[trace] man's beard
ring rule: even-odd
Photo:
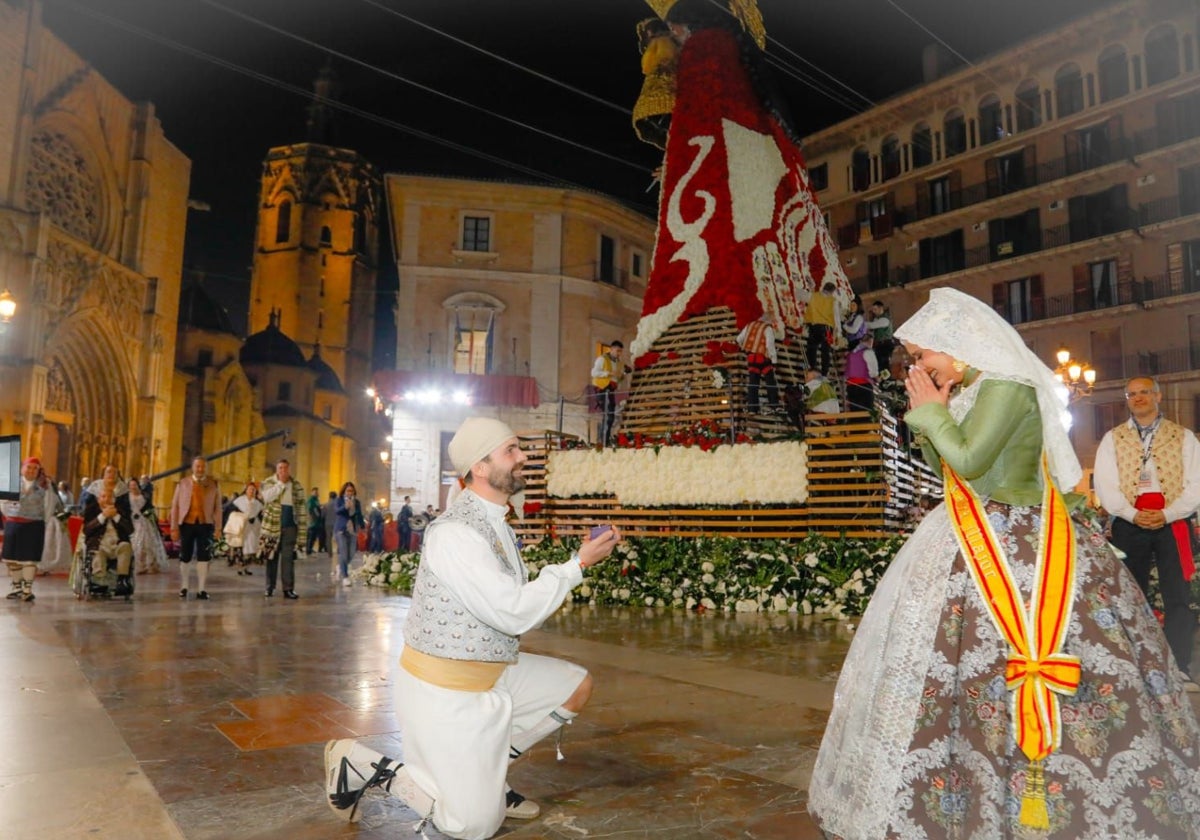
[[[495,470],[488,473],[487,480],[489,486],[507,496],[511,496],[525,488],[526,482],[524,478],[514,474],[520,468],[514,467],[511,471],[498,475]]]

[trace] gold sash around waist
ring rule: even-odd
[[[429,655],[407,646],[403,650],[400,659],[401,666],[412,675],[424,681],[443,688],[462,691],[483,692],[491,690],[509,663],[448,659]]]

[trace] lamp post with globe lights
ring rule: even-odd
[[[1086,362],[1071,358],[1071,352],[1066,346],[1062,346],[1056,353],[1056,358],[1058,365],[1054,372],[1055,378],[1064,385],[1067,390],[1069,403],[1092,395],[1098,372]]]

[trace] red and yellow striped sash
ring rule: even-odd
[[[1044,458],[1042,464],[1044,487],[1041,523],[1035,580],[1028,609],[1024,606],[1000,544],[989,523],[981,501],[968,484],[943,462],[947,508],[961,551],[996,628],[1011,647],[1005,674],[1011,697],[1015,742],[1032,763],[1040,787],[1041,761],[1061,745],[1062,726],[1058,694],[1074,695],[1080,682],[1080,659],[1061,652],[1071,617],[1076,569],[1075,533],[1063,497],[1054,485]]]

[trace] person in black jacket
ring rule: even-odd
[[[357,546],[357,533],[366,526],[362,513],[361,504],[357,498],[355,485],[351,482],[347,482],[342,486],[342,491],[336,502],[335,538],[338,548],[338,558],[339,574],[345,586],[350,586],[349,566]]]
[[[109,487],[102,487],[98,496],[90,494],[84,513],[85,546],[92,565],[92,575],[100,575],[106,572],[108,562],[114,559],[116,563],[117,581],[114,594],[118,596],[129,595],[132,591],[130,580],[133,552],[132,539],[134,524],[131,516],[120,511],[116,504],[113,490]]]

